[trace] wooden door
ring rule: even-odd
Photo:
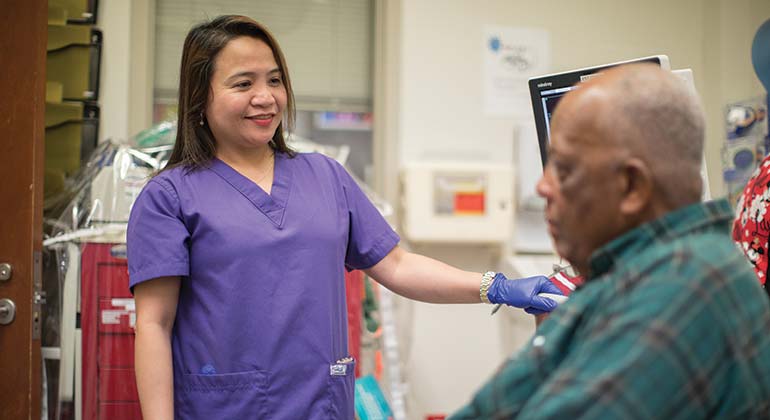
[[[0,326],[0,419],[40,419],[41,388],[40,375],[40,305],[33,304],[34,282],[40,280],[40,256],[42,236],[42,213],[44,148],[45,69],[47,30],[47,0],[3,0],[0,5],[0,103],[0,263],[9,263],[12,267],[11,279],[0,282],[0,299],[11,299],[16,307],[15,319],[8,325]]]

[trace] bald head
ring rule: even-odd
[[[671,209],[699,201],[702,190],[700,171],[704,139],[704,118],[702,109],[697,98],[683,82],[670,72],[651,64],[636,64],[616,67],[601,73],[584,83],[579,88],[560,103],[554,118],[556,125],[559,118],[582,118],[596,130],[596,140],[601,147],[617,147],[630,156],[642,160],[649,168],[655,183],[655,196],[667,208]],[[563,106],[566,115],[559,116],[559,110]],[[590,111],[582,115],[577,115],[581,110]]]
[[[563,97],[556,108],[552,121],[548,160],[544,173],[537,186],[538,194],[546,199],[545,217],[557,252],[582,272],[588,272],[591,255],[598,248],[628,231],[677,209],[699,201],[702,189],[700,170],[703,142],[703,115],[697,101],[682,82],[670,73],[650,65],[627,65],[600,73]]]

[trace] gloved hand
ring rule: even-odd
[[[564,295],[546,276],[536,276],[519,279],[508,279],[501,273],[497,273],[487,292],[487,296],[490,302],[494,304],[500,303],[524,309],[528,313],[535,315],[551,312],[558,306],[557,302],[549,298],[537,296],[540,293],[551,293],[560,295]]]

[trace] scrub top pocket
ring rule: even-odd
[[[329,406],[328,419],[333,420],[355,420],[354,405],[355,365],[355,359],[351,358],[329,365]]]
[[[267,407],[268,374],[264,371],[249,371],[236,373],[207,375],[195,374],[184,374],[175,385],[175,418],[184,420],[201,419],[267,419],[269,414]]]

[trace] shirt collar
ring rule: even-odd
[[[669,240],[702,230],[723,230],[727,235],[733,216],[733,211],[727,200],[722,199],[708,202],[692,204],[669,213],[660,218],[644,224],[629,231],[596,250],[592,255],[589,262],[591,271],[590,277],[585,280],[589,281],[606,273],[612,269],[616,263],[632,258],[646,248],[654,245],[661,240]]]
[[[289,156],[284,153],[276,151],[274,157],[274,173],[272,186],[270,194],[264,191],[261,187],[226,163],[215,156],[208,167],[244,196],[279,228],[283,226],[284,217],[292,185],[293,171],[291,166],[287,160]]]

